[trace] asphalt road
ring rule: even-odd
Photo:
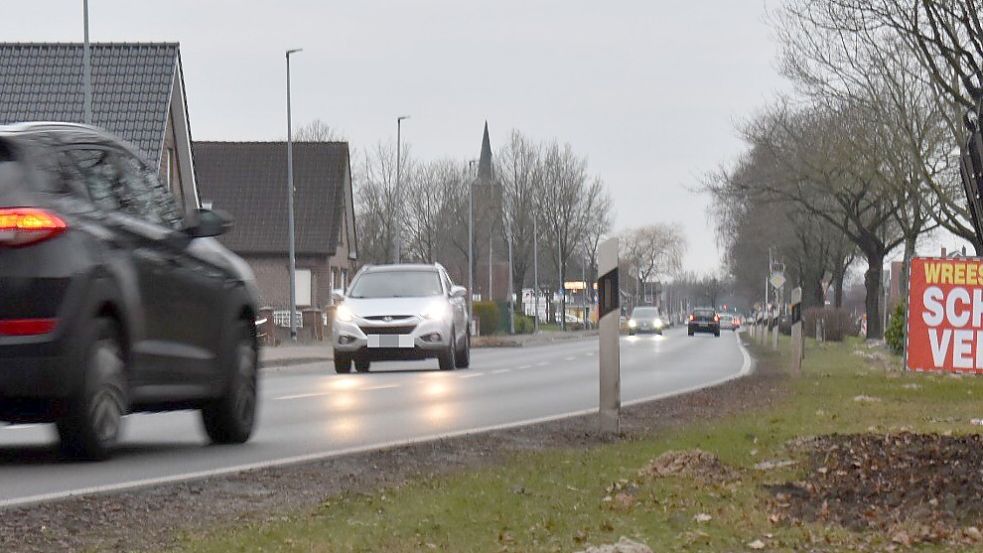
[[[263,376],[260,422],[257,433],[248,444],[237,446],[208,446],[196,412],[132,415],[127,417],[124,441],[116,457],[103,463],[72,463],[61,460],[54,449],[55,435],[52,425],[0,426],[0,507],[57,499],[76,494],[116,490],[313,459],[401,443],[558,418],[598,408],[598,342],[594,339],[549,345],[523,348],[472,350],[472,369],[444,372],[436,371],[436,361],[375,363],[369,374],[335,375],[329,362],[301,365]],[[733,333],[687,337],[684,329],[675,327],[662,336],[623,337],[621,341],[622,395],[626,403],[681,393],[737,377],[749,371],[750,361]]]

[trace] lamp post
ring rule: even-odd
[[[289,239],[289,266],[290,334],[291,341],[297,341],[296,298],[296,283],[295,279],[296,271],[294,201],[293,162],[292,155],[291,99],[290,55],[299,52],[303,49],[291,49],[286,51],[287,89],[287,168],[288,190],[288,217]]]
[[[539,301],[539,286],[538,263],[538,211],[533,217],[533,240],[534,298],[534,333],[538,334],[539,330],[539,319],[538,315]]]
[[[92,125],[92,97],[91,74],[91,61],[89,33],[88,0],[83,0],[84,37],[83,52],[83,80],[84,102],[84,123]]]
[[[402,191],[400,182],[401,178],[401,121],[410,117],[409,115],[397,116],[397,149],[396,184],[397,195],[401,198]],[[394,223],[397,227],[395,242],[395,263],[400,263],[401,259],[401,244],[402,238],[400,230],[402,223],[401,217],[402,215],[402,202],[397,200],[397,211]]]
[[[474,243],[473,204],[473,189],[474,179],[472,175],[472,167],[476,160],[469,160],[468,191],[468,295],[468,300],[469,314],[473,314],[474,278],[474,256],[473,247]]]

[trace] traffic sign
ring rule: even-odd
[[[773,272],[770,277],[769,281],[772,286],[777,289],[782,287],[786,283],[786,278],[783,273],[779,272]]]

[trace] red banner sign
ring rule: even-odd
[[[913,258],[910,270],[907,324],[906,367],[914,371],[933,371],[983,374],[983,258]]]

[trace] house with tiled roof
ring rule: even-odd
[[[256,276],[263,306],[282,314],[289,309],[289,249],[287,178],[287,142],[194,142],[194,150],[200,195],[203,202],[231,214],[235,221],[233,229],[219,239],[248,262]],[[298,308],[324,309],[332,303],[331,290],[345,287],[356,269],[357,251],[349,145],[345,142],[294,142],[293,147],[296,271],[296,295]]]
[[[92,124],[112,132],[135,146],[151,167],[159,167],[161,181],[169,185],[186,211],[191,212],[199,206],[194,162],[191,146],[191,133],[179,45],[175,43],[92,43],[90,47],[92,87]],[[84,122],[83,62],[83,45],[79,43],[0,43],[0,124],[34,121]]]

